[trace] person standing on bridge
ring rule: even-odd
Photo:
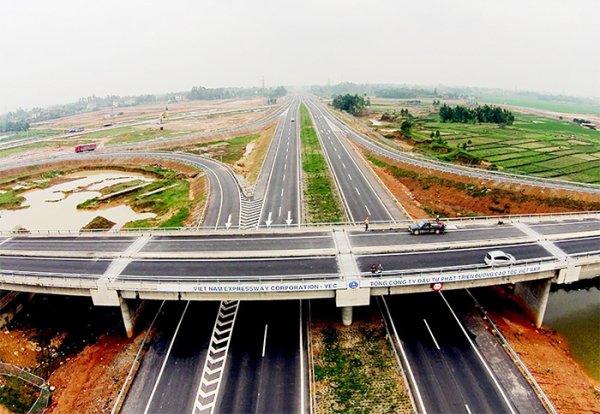
[[[372,271],[370,272],[374,274],[375,273],[377,269],[375,264],[373,263],[370,270]]]
[[[369,216],[367,216],[364,222],[365,226],[365,231],[368,231],[369,224],[370,220],[369,221]]]

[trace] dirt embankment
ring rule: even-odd
[[[547,328],[538,329],[525,314],[512,298],[512,292],[506,288],[499,287],[479,291],[480,301],[494,322],[536,380],[556,409],[561,413],[600,413],[600,383],[589,377],[571,356],[568,345],[564,338]]]
[[[119,309],[110,307],[95,307],[89,298],[67,297],[56,295],[36,295],[13,320],[9,325],[0,332],[0,360],[36,374],[46,379],[51,391],[51,404],[46,413],[105,413],[110,412],[123,385],[146,332],[138,332],[130,339],[126,337]],[[148,319],[154,312],[150,310],[142,317]],[[145,320],[139,326],[147,326]]]
[[[480,179],[428,169],[397,161],[363,150],[363,153],[375,160],[371,165],[377,174],[414,218],[425,218],[438,214],[443,217],[479,216],[494,215],[553,213],[573,211],[600,210],[600,196],[595,194],[532,186],[485,179]]]

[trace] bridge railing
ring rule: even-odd
[[[234,230],[241,231],[238,227],[232,226],[228,228],[224,227],[197,227],[165,227],[143,228],[97,229],[26,229],[0,230],[0,236],[51,236],[55,235],[64,236],[71,236],[102,234],[148,234],[201,233],[213,233],[217,231],[225,232]],[[600,216],[600,211],[577,211],[579,212],[546,213],[507,215],[477,216],[472,217],[440,218],[441,221],[447,224],[471,224],[492,222],[496,224],[508,223],[514,221],[542,219],[582,219],[588,217]],[[278,225],[261,225],[242,231],[270,231],[308,229],[317,229],[345,227],[350,228],[361,227],[365,224],[361,221],[356,222],[312,223],[295,224],[289,225],[284,224]],[[402,229],[412,223],[409,219],[400,221],[370,221],[370,228],[383,227],[393,229]]]
[[[51,285],[59,287],[87,289],[97,289],[97,281],[103,276],[100,274],[83,274],[67,273],[45,272],[20,271],[8,270],[0,270],[0,281],[3,283],[40,286],[47,286]]]
[[[230,285],[259,284],[265,284],[276,283],[281,284],[297,282],[308,283],[342,281],[346,278],[338,273],[329,273],[327,274],[314,274],[266,276],[170,276],[166,275],[160,276],[140,276],[124,275],[110,282],[111,287],[129,286],[133,283],[141,284],[145,283],[160,284],[213,284],[216,286],[225,284]]]
[[[422,276],[431,276],[438,275],[442,276],[449,273],[476,272],[500,268],[504,269],[509,268],[535,265],[554,262],[558,264],[566,267],[566,260],[561,260],[554,257],[548,257],[546,258],[540,258],[521,260],[516,261],[515,265],[505,266],[492,266],[481,263],[483,264],[452,266],[432,268],[397,270],[384,271],[380,273],[372,273],[369,271],[361,272],[362,277],[371,279],[376,278],[395,277]]]

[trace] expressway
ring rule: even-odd
[[[312,116],[315,129],[320,140],[324,153],[341,196],[345,211],[351,223],[360,223],[368,216],[372,223],[381,222],[395,222],[401,220],[406,220],[407,218],[366,168],[359,156],[354,152],[345,139],[341,139],[334,131],[327,120],[329,113],[309,99],[303,99]]]
[[[301,224],[297,122],[299,101],[293,100],[284,112],[261,177],[270,177],[257,185],[257,198],[262,204],[257,232],[240,232],[243,220],[243,193],[231,171],[217,162],[178,153],[161,156],[197,164],[209,177],[212,192],[202,227],[222,231],[176,235],[40,237],[8,237],[0,240],[0,267],[3,271],[36,277],[37,285],[46,279],[85,282],[166,284],[179,287],[201,283],[217,285],[270,282],[283,284],[291,280],[341,280],[339,229],[298,229],[286,232],[269,232],[267,226]],[[229,300],[186,300],[165,304],[157,320],[157,334],[147,352],[123,407],[123,413],[186,412],[306,412],[308,398],[306,358],[306,300],[240,302],[233,294]],[[486,251],[498,247],[515,254],[518,260],[555,260],[557,249],[569,257],[597,250],[600,220],[596,217],[537,223],[458,225],[456,229],[440,236],[410,236],[398,223],[405,217],[345,139],[337,120],[310,99],[307,103],[351,222],[361,223],[365,216],[388,225],[365,232],[350,228],[340,230],[348,240],[348,248],[362,279],[370,278],[368,270],[371,263],[383,263],[386,269],[379,279],[416,271],[481,266]],[[476,411],[511,412],[511,407],[474,349],[452,323],[452,315],[445,301],[431,300],[431,305],[406,307],[410,296],[397,296],[390,300],[390,319],[398,328],[401,342],[406,344],[411,367],[417,364],[416,383],[432,385],[422,403],[428,412],[455,407]],[[443,351],[434,350],[418,319],[430,320],[433,314],[440,319],[429,326]],[[187,291],[171,290],[166,292],[174,298]],[[467,366],[469,375],[456,377]],[[140,290],[134,293],[142,299],[147,292]],[[549,249],[550,238],[556,250]]]

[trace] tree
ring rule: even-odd
[[[343,96],[339,95],[335,96],[332,102],[332,106],[338,109],[354,114],[361,112],[365,109],[366,105],[365,99],[357,94],[353,95],[347,94]]]
[[[412,121],[407,119],[402,122],[400,128],[403,135],[409,136],[413,125]]]

